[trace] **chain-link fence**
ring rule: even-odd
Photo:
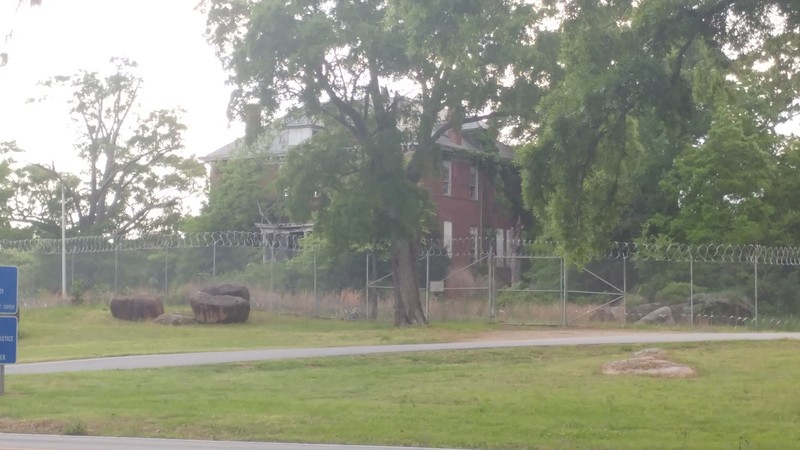
[[[432,321],[483,320],[507,323],[563,325],[646,323],[782,328],[800,327],[800,255],[799,247],[613,243],[605,253],[583,267],[572,266],[559,256],[557,243],[472,238],[421,241],[419,280],[424,307]],[[188,295],[201,286],[222,282],[242,283],[250,287],[253,307],[278,313],[356,319],[389,320],[393,313],[394,286],[387,242],[374,242],[372,246],[344,251],[333,249],[314,237],[272,236],[242,232],[220,232],[141,236],[136,239],[114,241],[97,236],[55,240],[0,241],[0,264],[19,266],[20,301],[25,307],[60,302],[62,282],[67,286],[64,297],[72,301],[109,301],[115,294],[146,293],[162,297],[167,307],[186,306]]]

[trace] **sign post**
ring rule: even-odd
[[[18,319],[16,315],[18,312],[18,267],[0,266],[0,396],[3,396],[5,392],[5,364],[16,364],[17,354],[18,330]]]

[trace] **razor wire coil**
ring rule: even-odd
[[[100,236],[73,237],[64,240],[54,239],[0,240],[0,252],[15,252],[45,254],[60,254],[63,246],[66,253],[80,253],[197,248],[257,248],[283,250],[301,250],[304,246],[301,235],[264,234],[257,232],[233,231],[195,232],[168,234],[146,234],[130,238],[116,239]],[[611,242],[605,251],[595,256],[594,260],[748,263],[788,266],[800,266],[800,247],[722,244],[704,244]],[[466,237],[445,240],[426,238],[419,242],[420,255],[445,257],[466,256],[478,259],[490,256],[498,258],[557,258],[561,256],[559,242],[491,238]],[[388,249],[389,240],[372,242],[372,249]]]

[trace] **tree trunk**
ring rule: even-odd
[[[406,238],[394,238],[392,242],[392,266],[395,283],[395,313],[394,322],[395,326],[428,323],[423,310],[419,293],[418,274],[418,261],[419,247],[415,240]]]

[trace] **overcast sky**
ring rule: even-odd
[[[122,55],[137,61],[144,82],[140,97],[143,110],[180,107],[186,110],[182,118],[188,129],[185,135],[186,155],[202,156],[222,146],[239,135],[243,128],[238,124],[228,124],[226,110],[230,89],[225,83],[226,77],[214,52],[203,36],[205,17],[194,9],[199,0],[43,0],[41,7],[16,7],[19,0],[0,0],[0,51],[9,53],[8,65],[0,69],[0,141],[15,140],[26,153],[16,158],[24,162],[55,163],[60,170],[78,171],[80,167],[73,147],[75,130],[63,99],[53,98],[40,103],[25,103],[28,98],[41,96],[44,90],[36,83],[55,75],[70,75],[81,69],[110,70],[109,58]],[[4,36],[13,30],[12,38],[4,44]]]

